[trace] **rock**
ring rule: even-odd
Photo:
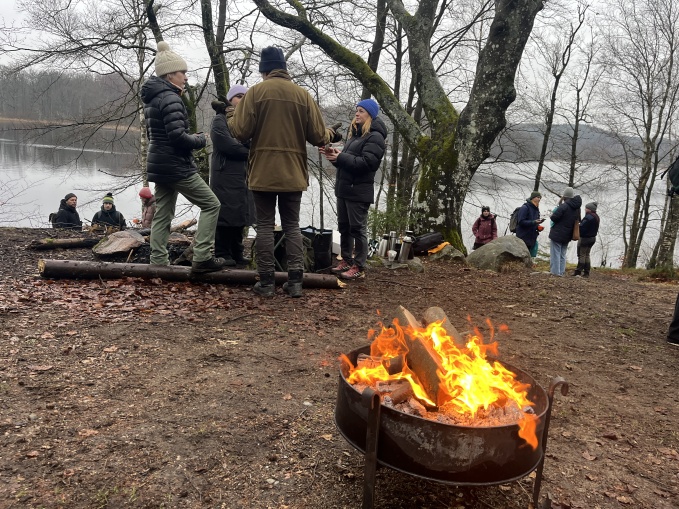
[[[450,245],[447,245],[439,251],[428,256],[428,259],[434,261],[439,260],[443,260],[461,264],[466,264],[466,262],[464,254]]]
[[[479,269],[488,270],[499,272],[510,265],[517,265],[532,269],[532,260],[528,249],[523,241],[514,235],[507,235],[496,239],[470,253],[466,259],[467,263]]]
[[[111,256],[124,254],[136,249],[145,243],[145,238],[136,231],[128,230],[113,233],[105,238],[92,248],[93,253],[95,257],[104,256]]]
[[[425,270],[424,266],[421,261],[418,257],[414,257],[413,259],[407,261],[408,266],[410,270],[416,273],[423,273]]]

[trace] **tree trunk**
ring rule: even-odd
[[[202,283],[223,284],[255,284],[257,272],[249,270],[228,269],[215,272],[197,275],[192,275],[189,267],[177,266],[161,266],[142,264],[110,263],[105,262],[41,259],[38,263],[39,272],[42,277],[53,279],[118,279],[128,277],[147,279],[159,278],[168,281],[198,281]],[[331,289],[345,287],[334,275],[305,273],[303,277],[303,285],[307,288],[318,288]],[[277,285],[287,281],[288,275],[284,272],[276,272],[275,278]]]
[[[214,80],[217,96],[220,101],[226,102],[226,96],[229,86],[229,75],[224,61],[222,45],[219,40],[215,35],[213,27],[212,10],[212,4],[211,0],[201,0],[202,29],[206,48],[210,59],[212,69],[214,76]],[[223,0],[220,3],[220,23],[221,21],[221,11],[224,5]],[[218,30],[224,30],[222,25]]]
[[[80,237],[82,238],[73,238],[57,239],[49,238],[37,240],[33,240],[28,246],[28,249],[39,250],[49,250],[65,248],[90,248],[96,245],[102,238],[92,238],[90,237],[86,238]]]

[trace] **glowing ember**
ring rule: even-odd
[[[344,354],[341,358],[350,368],[346,381],[355,386],[369,386],[375,388],[378,383],[406,379],[410,384],[414,395],[427,409],[437,409],[440,421],[442,413],[457,422],[463,422],[475,426],[489,426],[489,416],[501,414],[520,426],[519,435],[534,449],[539,445],[535,433],[537,418],[532,411],[533,404],[526,396],[530,386],[517,380],[516,375],[497,361],[488,360],[488,353],[497,358],[497,344],[494,340],[495,329],[488,320],[491,343],[485,345],[478,329],[468,336],[464,348],[456,345],[454,339],[447,334],[440,321],[431,324],[425,328],[403,327],[394,319],[393,326],[369,333],[372,340],[370,355],[372,359],[381,358],[385,361],[401,356],[406,360],[401,372],[390,374],[384,365],[373,362],[358,362],[355,367]],[[418,358],[423,358],[434,367],[433,381],[419,380],[426,374],[414,364]],[[507,326],[501,326],[500,331],[507,331]]]

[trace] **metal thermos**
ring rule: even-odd
[[[389,249],[387,250],[395,250],[397,238],[397,234],[396,231],[390,231],[389,236]]]
[[[399,254],[398,262],[402,263],[406,263],[410,256],[412,245],[413,240],[411,236],[405,236],[403,239],[402,245]]]
[[[389,236],[388,234],[384,234],[379,244],[378,251],[378,256],[382,257],[386,257],[387,256],[387,252],[389,249]]]

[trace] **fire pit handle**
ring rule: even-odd
[[[539,497],[542,480],[542,476],[546,454],[547,440],[553,404],[554,395],[557,388],[561,387],[561,394],[564,396],[568,394],[569,385],[564,378],[559,376],[552,379],[548,392],[548,407],[545,416],[545,423],[543,431],[542,448],[542,456],[537,469],[533,493],[533,506],[538,509]],[[542,507],[551,507],[551,502],[547,499]]]
[[[368,409],[365,455],[364,478],[363,502],[362,509],[372,509],[374,506],[374,498],[376,478],[378,444],[380,423],[381,401],[379,393],[368,387],[362,392],[362,402]]]

